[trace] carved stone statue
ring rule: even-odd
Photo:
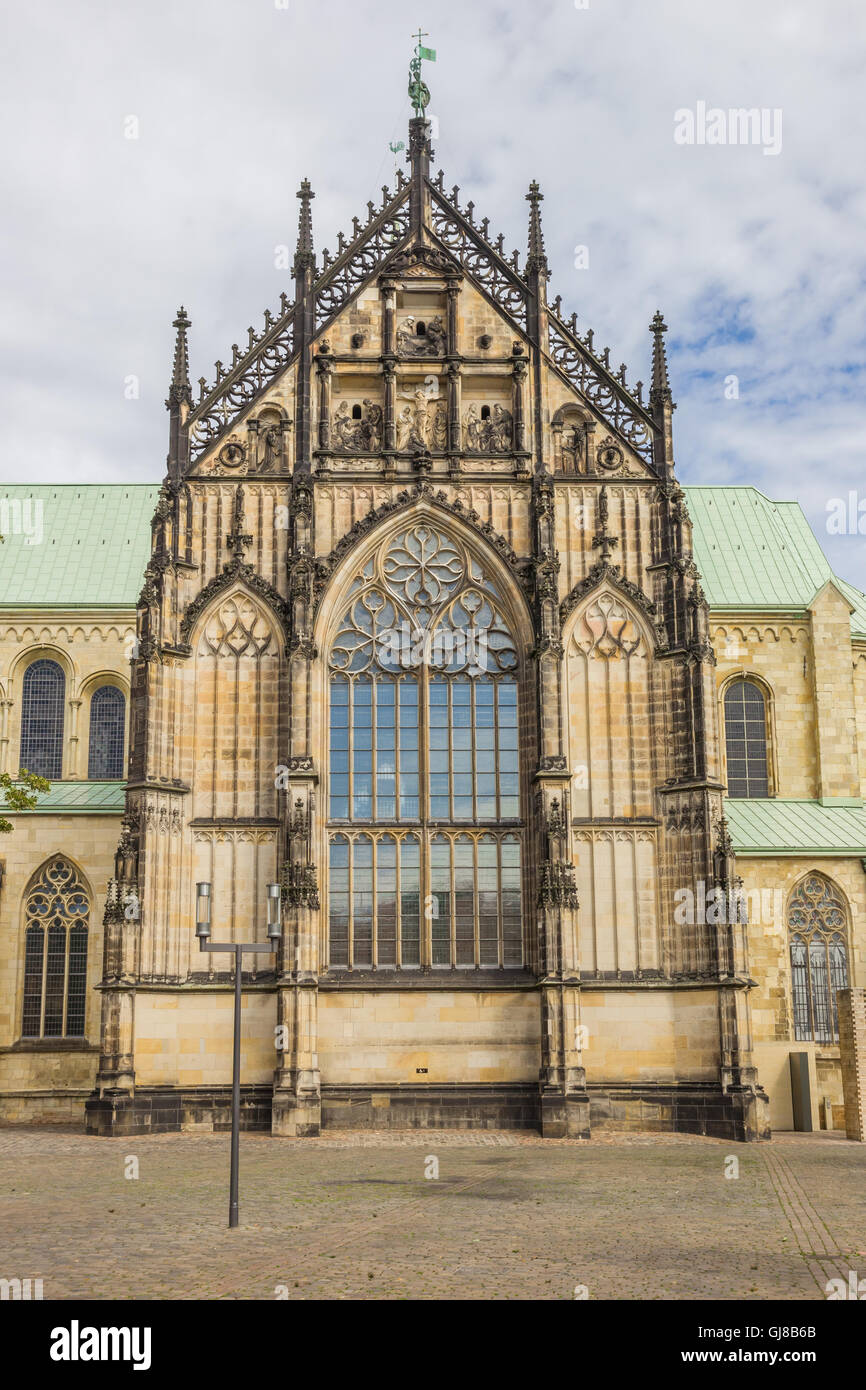
[[[478,416],[477,407],[473,404],[469,408],[464,418],[464,428],[466,436],[466,442],[465,447],[468,452],[480,452],[482,448],[481,426]]]
[[[364,442],[363,446],[366,451],[373,452],[380,448],[382,439],[383,413],[382,408],[368,399],[364,399],[364,414],[361,426],[361,432]]]
[[[411,408],[407,405],[398,416],[397,423],[397,451],[404,451],[409,449],[414,422]]]
[[[355,423],[352,419],[348,402],[342,401],[333,418],[332,424],[334,440],[339,448],[350,449],[354,447],[352,440]]]
[[[583,456],[583,441],[582,432],[574,424],[566,424],[562,430],[561,441],[562,462],[564,470],[568,472],[578,472]]]
[[[278,424],[271,424],[263,433],[260,440],[259,471],[269,471],[281,458],[282,431]]]
[[[431,431],[432,445],[432,450],[443,452],[447,450],[447,411],[444,403],[440,402],[432,411]]]
[[[441,317],[437,315],[426,325],[426,335],[427,341],[430,346],[430,354],[438,356],[445,352],[446,344],[446,332]]]
[[[496,403],[493,408],[489,434],[489,442],[488,446],[492,452],[508,452],[512,445],[513,425],[511,413]]]
[[[425,449],[430,447],[429,395],[426,388],[419,384],[414,390],[400,392],[401,398],[412,401],[412,406],[407,408],[410,412],[411,426],[403,447],[409,449],[420,448]],[[400,418],[402,423],[406,413],[405,409]]]

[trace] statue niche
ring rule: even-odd
[[[275,470],[280,471],[283,458],[283,417],[276,408],[267,407],[260,415],[256,423],[258,432],[257,443],[256,470],[259,474]]]
[[[341,403],[332,420],[333,443],[337,449],[354,453],[371,453],[381,449],[383,433],[383,411],[381,406],[366,398],[361,404],[357,402],[351,405],[346,400]]]
[[[557,411],[551,423],[554,446],[554,466],[556,470],[568,473],[586,473],[586,453],[587,431],[584,419],[580,412],[574,407],[566,406]]]
[[[463,416],[464,452],[475,454],[502,454],[511,451],[513,444],[513,418],[511,413],[498,404],[477,406],[473,402]]]
[[[399,391],[399,398],[408,402],[398,413],[396,422],[397,430],[397,451],[404,452],[423,450],[434,452],[444,452],[447,448],[447,411],[444,401],[438,396],[432,396],[426,385],[419,383],[410,389]]]
[[[398,356],[405,358],[420,358],[439,357],[444,355],[446,346],[446,331],[440,315],[435,315],[428,320],[408,316],[401,320],[398,326],[396,336]]]

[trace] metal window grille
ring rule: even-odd
[[[837,991],[848,985],[848,955],[845,937],[846,914],[842,903],[827,880],[817,874],[808,876],[793,892],[788,911],[794,1029],[796,1041],[838,1042]]]
[[[724,699],[728,791],[730,797],[767,797],[769,793],[765,700],[762,691],[753,681],[741,680],[728,687]]]
[[[113,686],[102,686],[93,694],[90,705],[90,729],[88,771],[88,778],[92,780],[122,779],[124,772],[123,760],[124,754],[125,699],[123,692]]]
[[[517,654],[494,584],[463,545],[426,525],[416,525],[387,541],[356,577],[330,650],[329,824],[330,828],[328,894],[331,966],[372,968],[521,966],[522,961],[521,846]]]
[[[87,948],[90,903],[85,889],[72,865],[60,856],[43,866],[29,890],[25,902],[25,957],[22,1037],[84,1037],[85,1025]]]
[[[23,682],[20,767],[51,780],[59,780],[62,776],[65,679],[62,669],[55,661],[40,658],[27,667]]]

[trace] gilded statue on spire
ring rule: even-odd
[[[414,109],[415,118],[423,118],[430,101],[430,93],[421,76],[421,60],[436,61],[436,51],[422,46],[421,39],[428,36],[419,29],[417,35],[412,35],[418,40],[413,58],[410,62],[408,93]]]

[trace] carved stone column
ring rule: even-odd
[[[80,754],[80,742],[78,730],[79,714],[82,703],[81,699],[70,699],[68,703],[69,707],[69,732],[68,743],[69,747],[68,758],[68,766],[64,774],[71,779],[78,779],[81,774],[79,766]]]
[[[328,450],[330,446],[331,379],[334,367],[334,359],[330,354],[328,340],[323,340],[315,357],[318,387],[318,447],[323,450]]]
[[[396,451],[396,358],[391,357],[383,359],[383,407],[385,467],[393,467],[393,456]]]
[[[513,446],[516,451],[525,452],[526,448],[525,425],[525,409],[524,405],[525,387],[528,365],[525,358],[517,354],[517,348],[522,354],[522,345],[515,343],[514,348],[515,355],[512,360],[512,404],[513,426]]]
[[[448,362],[447,369],[447,376],[448,440],[448,450],[450,454],[459,454],[462,448],[461,431],[461,370],[459,361]]]
[[[595,438],[596,424],[594,420],[587,419],[584,426],[586,473],[591,474],[597,472]]]
[[[317,1052],[318,931],[319,900],[316,868],[313,855],[313,834],[316,812],[315,790],[317,782],[312,753],[311,667],[318,658],[311,636],[314,598],[314,571],[312,559],[315,520],[312,487],[295,482],[291,506],[292,546],[288,558],[291,628],[289,651],[289,724],[288,793],[285,820],[286,853],[282,871],[283,933],[277,991],[280,1056],[275,1072],[272,1105],[272,1134],[307,1137],[320,1132],[321,1091]]]
[[[0,773],[12,773],[18,771],[17,767],[12,768],[11,741],[9,732],[10,724],[10,717],[13,704],[12,699],[5,699],[0,702]]]
[[[100,1036],[100,1055],[94,1093],[84,1105],[87,1134],[116,1135],[135,1132],[133,1097],[135,1092],[134,1035],[136,951],[140,922],[138,875],[140,815],[137,805],[129,805],[122,821],[122,831],[115,858],[115,875],[109,882],[104,912],[103,967]]]
[[[541,842],[540,877],[537,902],[539,954],[538,967],[541,979],[541,1056],[540,1077],[541,1126],[544,1137],[590,1137],[590,1115],[583,1055],[586,1042],[580,1016],[580,980],[577,953],[577,896],[570,834],[569,771],[543,765],[539,770],[536,803]]]
[[[383,303],[382,322],[382,342],[381,349],[383,356],[393,356],[396,351],[396,302],[397,282],[391,279],[383,278],[380,282]]]
[[[537,969],[541,987],[541,1024],[540,1095],[542,1132],[546,1137],[589,1136],[589,1107],[582,1058],[575,914],[578,906],[570,841],[569,777],[561,720],[562,650],[559,601],[559,560],[555,549],[554,484],[549,473],[536,474],[533,490],[534,609],[538,639],[535,651],[540,754],[535,780],[534,826],[539,872],[537,891]]]
[[[311,760],[308,768],[300,758],[290,762],[290,794],[293,804],[288,817],[286,834],[287,854],[282,873],[284,928],[278,984],[278,1021],[282,1056],[275,1071],[272,1105],[272,1134],[293,1137],[317,1136],[321,1125],[321,1083],[317,1051],[318,953],[317,935],[319,902],[316,869],[312,859],[312,830],[315,811],[315,791]]]
[[[447,298],[447,354],[449,358],[455,356],[458,352],[457,313],[459,298],[459,283],[449,280],[446,288]]]

